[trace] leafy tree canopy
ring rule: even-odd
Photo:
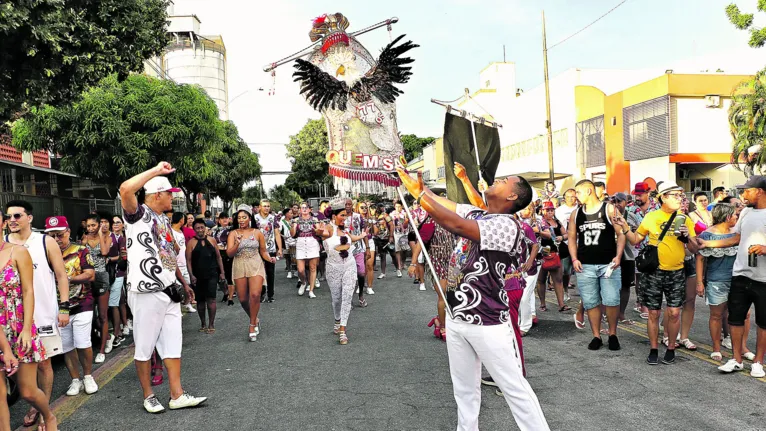
[[[758,48],[764,46],[766,43],[766,28],[757,28],[753,27],[754,14],[745,14],[741,12],[738,6],[731,2],[726,8],[726,14],[733,25],[740,30],[749,30],[751,36],[749,41],[749,45],[754,48]],[[757,10],[761,12],[766,12],[766,0],[757,0]]]
[[[217,106],[201,87],[181,84],[134,74],[121,82],[113,75],[87,91],[77,103],[58,108],[47,106],[32,109],[27,117],[15,123],[13,129],[13,145],[24,152],[44,149],[63,156],[61,163],[64,170],[95,180],[116,188],[122,181],[164,160],[172,164],[176,169],[174,181],[186,192],[190,209],[194,207],[194,195],[199,192],[209,192],[230,201],[241,191],[242,185],[260,175],[260,165],[257,158],[238,135],[237,129],[232,123],[219,121]]]
[[[431,137],[420,138],[413,134],[408,134],[400,137],[404,150],[405,160],[410,161],[418,157],[423,154],[423,148],[428,145],[434,142],[435,138]]]
[[[285,181],[285,185],[290,189],[297,190],[316,186],[316,180],[332,186],[333,182],[332,178],[329,174],[329,165],[325,158],[329,147],[326,127],[324,120],[317,119],[308,121],[298,134],[290,137],[290,140],[286,147],[288,155],[294,160],[292,164],[292,172]]]
[[[280,211],[286,207],[288,207],[295,203],[299,203],[303,200],[299,194],[284,185],[277,185],[272,187],[268,194],[272,210],[276,211]]]
[[[754,78],[742,82],[735,91],[729,111],[729,120],[731,132],[734,142],[732,153],[732,160],[736,167],[740,168],[744,165],[746,173],[752,174],[754,169],[763,167],[766,163],[766,151],[763,151],[764,139],[766,135],[766,69],[758,72]]]
[[[4,45],[0,53],[0,125],[23,114],[31,107],[43,105],[61,106],[75,100],[83,91],[111,74],[116,74],[122,80],[130,73],[143,70],[143,61],[160,53],[166,45],[167,0],[110,0],[88,1],[37,0],[0,2],[0,39]]]

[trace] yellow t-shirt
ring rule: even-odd
[[[666,233],[661,244],[658,245],[659,269],[667,271],[675,271],[683,268],[685,253],[685,244],[675,236],[673,226],[671,226]],[[636,232],[649,238],[649,244],[657,246],[658,239],[665,225],[672,214],[659,209],[648,213],[642,221]],[[689,237],[695,237],[694,224],[688,215],[685,219],[685,224],[689,231]],[[675,226],[676,221],[672,222]]]

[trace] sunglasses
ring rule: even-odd
[[[63,238],[66,233],[67,233],[66,230],[65,231],[55,232],[49,232],[48,235],[49,236],[55,239],[59,239]]]
[[[360,209],[367,209],[367,207],[365,206],[361,206]]]
[[[18,220],[27,214],[21,213],[16,213],[14,214],[7,214],[3,216],[8,219],[14,218],[12,219]]]

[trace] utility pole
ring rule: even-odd
[[[543,48],[544,70],[544,79],[546,103],[546,118],[547,140],[548,151],[549,171],[549,180],[554,181],[553,145],[552,136],[550,104],[549,81],[547,51],[547,46],[544,11],[542,11],[542,34]]]

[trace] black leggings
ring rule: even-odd
[[[264,261],[264,265],[265,269],[267,286],[267,298],[274,298],[275,268],[276,264],[268,261]],[[270,256],[275,257],[277,253],[270,253]]]

